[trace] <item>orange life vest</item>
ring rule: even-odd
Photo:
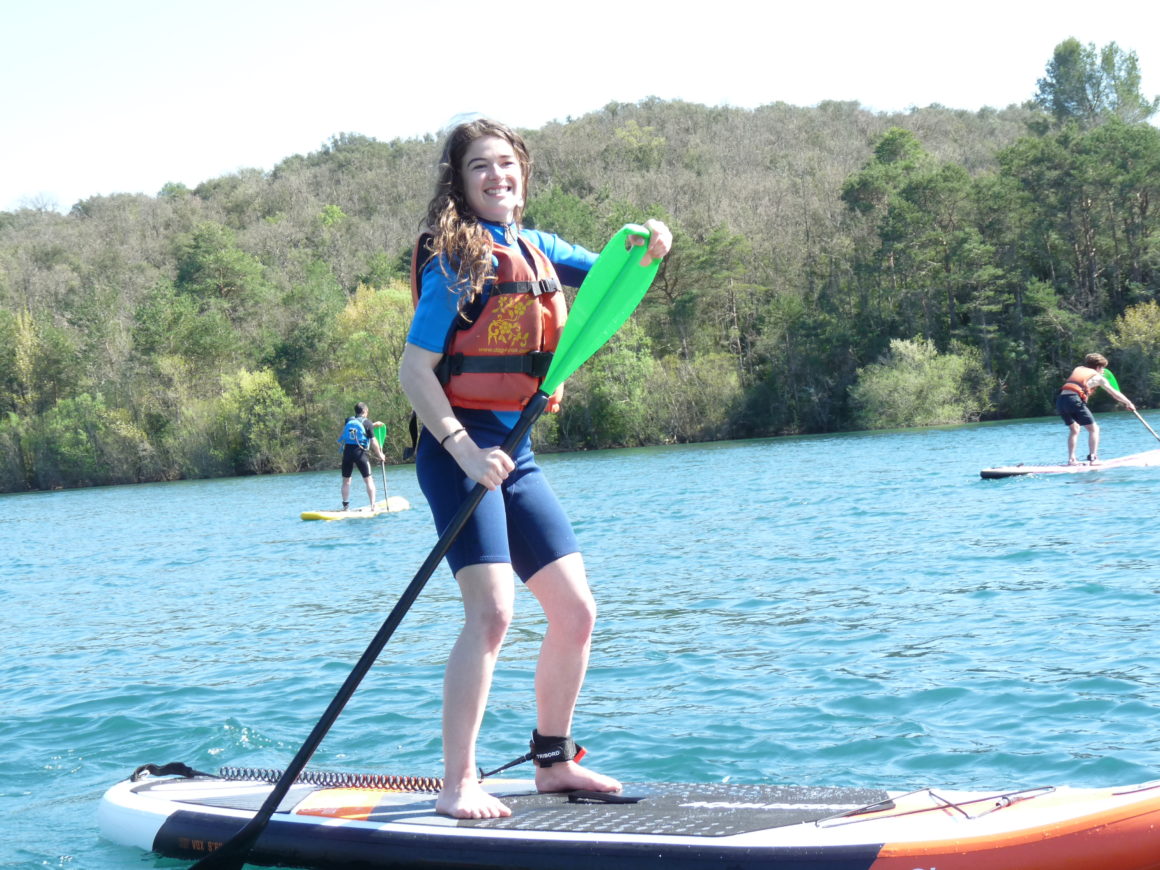
[[[539,389],[549,366],[567,316],[566,302],[555,269],[546,254],[522,237],[512,246],[493,241],[493,254],[499,263],[484,302],[462,306],[445,344],[444,355],[435,371],[452,406],[476,409],[521,411]],[[427,245],[430,235],[425,233],[418,238],[412,261],[412,300],[418,305],[422,270],[430,255]],[[559,411],[562,385],[550,397],[546,411]]]
[[[1088,381],[1099,373],[1094,369],[1083,366],[1078,366],[1073,371],[1062,386],[1061,391],[1069,391],[1077,393],[1084,402],[1088,401],[1091,393],[1087,388]]]

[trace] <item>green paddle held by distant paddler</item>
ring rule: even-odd
[[[385,457],[385,441],[387,429],[385,424],[380,421],[375,421],[372,426],[374,435]],[[380,464],[382,474],[383,488],[383,498],[386,511],[391,511],[387,485],[385,458]]]
[[[1113,389],[1120,393],[1121,391],[1117,380],[1109,369],[1104,368],[1103,375]],[[1144,419],[1136,409],[1132,407],[1132,412],[1151,434],[1159,441],[1160,437]]]
[[[552,393],[611,338],[637,307],[656,274],[660,261],[640,265],[648,246],[633,243],[630,235],[647,239],[650,231],[641,226],[627,225],[608,242],[578,291],[543,383],[526,406],[501,448],[510,455],[545,409]],[[277,808],[345,706],[487,492],[485,485],[476,484],[362,655],[297,754],[272,789],[253,819],[221,846],[192,865],[191,870],[241,870],[244,861]]]

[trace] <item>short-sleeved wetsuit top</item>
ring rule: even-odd
[[[529,435],[512,451],[516,467],[498,489],[487,493],[446,556],[453,573],[468,565],[483,563],[509,563],[524,582],[552,562],[579,549],[578,542],[559,501],[535,461]],[[421,294],[406,341],[431,352],[443,353],[458,313],[460,294],[454,286],[455,273],[445,274],[439,262],[432,260],[421,272]],[[439,532],[443,531],[475,484],[460,468],[452,456],[424,429],[420,436],[416,454],[417,475]],[[519,239],[540,249],[552,263],[562,283],[578,287],[596,259],[595,253],[568,243],[554,235],[526,229],[519,232]],[[501,446],[520,416],[517,412],[452,407],[456,416],[478,447]],[[505,244],[511,230],[501,225],[481,221],[499,244]]]

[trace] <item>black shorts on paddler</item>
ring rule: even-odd
[[[1066,390],[1060,393],[1056,400],[1056,409],[1065,423],[1069,426],[1073,423],[1083,426],[1091,425],[1095,422],[1093,416],[1085,402],[1074,391]]]
[[[352,476],[353,469],[357,466],[363,479],[371,476],[371,467],[367,451],[359,446],[349,444],[344,446],[342,461],[341,475],[344,479]]]

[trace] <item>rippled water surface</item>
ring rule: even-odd
[[[903,788],[1122,784],[1160,777],[1159,534],[1160,468],[1120,469],[1065,476],[982,481],[981,466],[1056,461],[1064,454],[1064,427],[1049,419],[959,428],[741,442],[543,457],[577,527],[601,611],[591,670],[574,727],[594,766],[626,780],[731,781]],[[391,493],[406,496],[416,509],[370,520],[302,522],[299,511],[336,506],[338,473],[187,482],[0,497],[0,601],[4,624],[0,684],[0,868],[66,867],[93,870],[182,866],[105,843],[96,834],[96,805],[103,790],[144,762],[183,761],[203,770],[231,766],[285,767],[435,542],[411,466],[390,470]],[[454,581],[438,571],[311,763],[326,769],[440,775],[440,679],[459,613]],[[542,623],[531,596],[522,590],[481,737],[480,763],[497,766],[524,751],[533,720],[531,681]],[[1104,455],[1116,456],[1158,446],[1133,416],[1102,414]]]

